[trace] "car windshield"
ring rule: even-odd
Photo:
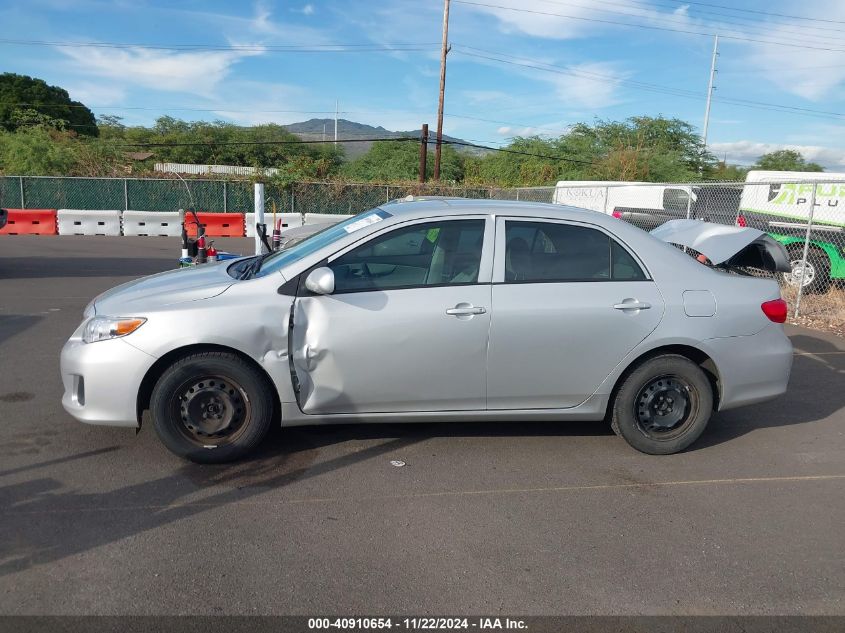
[[[289,265],[297,262],[346,236],[370,225],[384,220],[393,215],[380,209],[376,209],[364,212],[320,231],[308,237],[291,247],[268,256],[262,263],[261,267],[256,276],[261,277],[280,270]]]

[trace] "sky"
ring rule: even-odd
[[[730,163],[748,164],[764,152],[790,147],[831,170],[845,171],[845,3],[841,0],[713,0],[709,2],[680,2],[676,0],[451,0],[444,133],[497,147],[516,135],[560,135],[573,123],[644,115],[674,117],[690,122],[701,132],[715,33],[720,36],[708,140],[709,149]],[[31,75],[64,88],[98,115],[121,115],[127,125],[152,123],[161,114],[192,120],[223,120],[245,125],[267,122],[286,123],[333,116],[337,100],[342,118],[396,130],[419,129],[422,122],[436,128],[443,0],[171,0],[25,0],[1,0],[0,71]]]

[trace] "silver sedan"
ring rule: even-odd
[[[286,426],[350,422],[604,420],[634,448],[653,455],[683,450],[700,436],[714,411],[762,402],[786,391],[793,348],[782,330],[787,310],[774,279],[743,274],[750,267],[774,272],[788,266],[782,247],[758,230],[683,220],[672,221],[650,234],[608,215],[557,205],[481,200],[420,199],[390,203],[331,226],[279,253],[163,273],[118,286],[94,299],[61,354],[65,410],[85,423],[138,427],[147,408],[160,439],[173,453],[201,463],[238,459],[257,446],[274,422]]]

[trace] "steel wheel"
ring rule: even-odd
[[[802,266],[802,259],[798,259],[790,261],[791,271],[784,274],[785,282],[792,286],[797,287],[801,284]],[[815,267],[808,257],[804,271],[803,286],[806,288],[812,284],[816,277],[816,271]]]
[[[171,404],[174,417],[181,421],[179,429],[186,438],[196,444],[203,446],[212,442],[218,446],[234,441],[245,427],[250,418],[251,408],[249,399],[244,388],[233,379],[217,375],[209,375],[187,380],[176,389]]]
[[[674,439],[686,432],[690,421],[696,417],[699,406],[699,395],[695,388],[682,377],[675,375],[661,375],[650,380],[639,391],[634,401],[634,416],[638,430],[651,439],[662,441]]]

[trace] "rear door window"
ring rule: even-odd
[[[513,283],[530,282],[625,280],[645,280],[646,276],[639,265],[627,250],[605,233],[596,229],[571,224],[544,222],[505,221],[505,266],[504,281]]]

